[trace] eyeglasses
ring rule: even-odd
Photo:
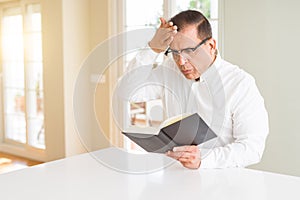
[[[180,55],[182,54],[185,55],[190,56],[202,45],[207,41],[210,39],[211,39],[211,37],[207,37],[209,38],[206,38],[199,43],[196,47],[192,48],[187,48],[179,50],[174,50],[170,48],[169,48],[165,51],[165,55],[168,56],[169,53],[172,53],[174,59],[177,60],[178,60]]]

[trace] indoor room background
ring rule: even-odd
[[[259,89],[265,100],[265,104],[269,114],[270,132],[267,140],[265,152],[261,163],[249,167],[256,169],[292,175],[300,176],[300,145],[300,125],[299,121],[300,105],[300,67],[298,59],[298,46],[300,46],[300,15],[299,11],[300,1],[294,0],[281,1],[277,0],[218,0],[218,30],[219,50],[224,59],[236,64],[254,76]],[[73,101],[74,85],[82,63],[89,54],[97,45],[118,33],[124,31],[120,24],[124,23],[125,0],[41,0],[31,2],[40,4],[42,35],[42,44],[44,116],[45,148],[35,149],[30,146],[16,145],[12,142],[6,142],[3,120],[4,113],[2,105],[1,116],[0,151],[42,161],[49,161],[82,153],[88,150],[83,144],[78,135],[74,115]],[[103,131],[107,133],[115,130],[111,116],[109,93],[111,92],[113,80],[117,79],[114,70],[108,70],[105,74],[105,79],[101,80],[95,94],[97,115],[101,122]],[[110,146],[106,136],[94,135],[91,141],[92,150]],[[161,0],[171,6],[164,11],[167,12],[175,2],[171,0]],[[87,131],[94,132],[87,119],[86,126]],[[0,6],[8,3],[12,3],[15,1],[2,0]],[[115,143],[123,143],[116,139]],[[87,104],[91,99],[86,99]]]

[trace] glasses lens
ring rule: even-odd
[[[177,52],[172,52],[172,57],[173,55],[174,60],[179,60],[180,54]]]
[[[192,51],[183,51],[180,53],[176,52],[172,52],[173,59],[176,61],[178,61],[180,58],[181,57],[186,60],[186,59],[190,59],[193,55],[195,53],[191,50]]]
[[[193,49],[184,49],[183,51],[182,49],[181,55],[188,59],[192,57],[194,54],[194,53]]]

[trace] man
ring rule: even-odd
[[[161,17],[161,24],[152,39],[148,44],[150,48],[142,50],[129,65],[129,76],[121,81],[118,89],[120,97],[127,100],[142,101],[158,98],[162,98],[165,107],[164,110],[168,118],[183,113],[198,113],[215,132],[219,137],[198,146],[186,146],[176,147],[165,154],[179,161],[184,167],[192,169],[203,168],[213,168],[242,167],[259,162],[263,153],[268,132],[268,116],[264,105],[264,101],[259,92],[252,76],[239,68],[223,60],[217,52],[216,41],[212,37],[211,25],[205,17],[198,11],[187,10],[176,15],[168,22]],[[157,57],[161,53],[173,58],[168,59],[161,65],[157,66],[153,65]]]

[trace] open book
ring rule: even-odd
[[[198,145],[211,139],[218,137],[208,126],[197,113],[191,115],[164,127],[160,129],[158,133],[150,129],[145,128],[146,132],[138,129],[127,130],[122,133],[126,136],[144,149],[149,152],[164,153],[168,151],[173,149],[173,147],[187,145]]]

